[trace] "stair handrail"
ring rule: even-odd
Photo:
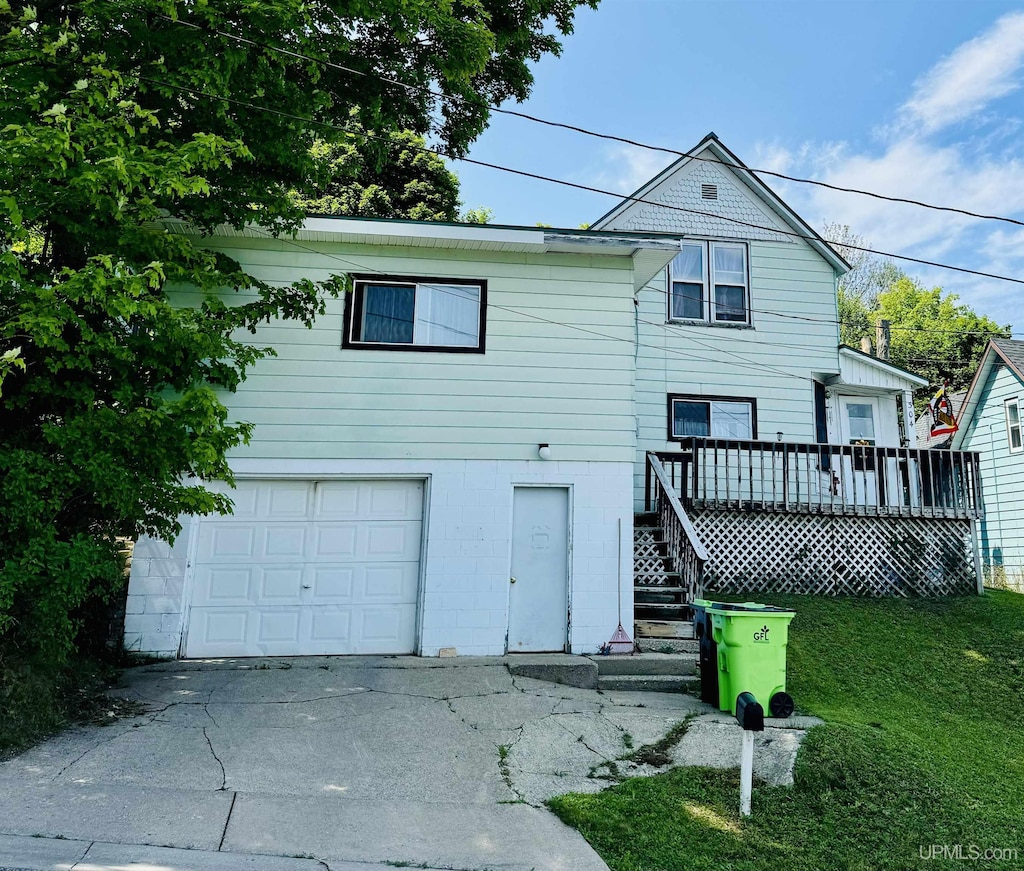
[[[652,452],[648,452],[647,459],[649,478],[653,473],[652,503],[656,505],[660,523],[665,533],[670,558],[674,569],[679,573],[690,600],[701,595],[703,568],[708,559],[708,554],[685,510],[659,458]]]

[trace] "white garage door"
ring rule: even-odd
[[[403,480],[357,481],[240,481],[233,495],[235,515],[200,520],[186,643],[186,657],[410,653],[414,651],[424,482]]]

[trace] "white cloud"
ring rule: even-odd
[[[595,186],[626,195],[633,193],[642,185],[650,180],[677,158],[677,156],[629,145],[614,145],[605,149],[604,160],[605,168],[591,178],[591,183]]]
[[[984,215],[1004,216],[1024,220],[1024,147],[1017,134],[1022,119],[1001,114],[988,104],[1018,88],[1024,59],[1024,12],[1004,16],[982,35],[962,44],[915,83],[911,97],[901,108],[899,122],[888,127],[888,135],[880,146],[862,149],[845,142],[807,142],[787,150],[775,144],[761,146],[760,153],[770,168],[848,188],[881,193],[923,203],[951,206]],[[1007,224],[811,186],[768,180],[816,228],[826,223],[848,224],[872,249],[955,265],[990,273],[1024,279],[1024,231]],[[897,261],[907,272],[930,286],[937,285],[959,294],[963,301],[1002,323],[1011,322],[1024,331],[1024,286],[915,263]],[[957,142],[937,132],[970,116],[975,122],[970,139]]]
[[[902,107],[904,120],[918,125],[926,132],[933,132],[976,114],[991,102],[1012,92],[1021,86],[1015,77],[1024,62],[1024,12],[1006,14],[987,32],[959,46],[948,56],[940,61],[916,82],[912,96]]]

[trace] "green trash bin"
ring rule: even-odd
[[[786,691],[786,657],[789,625],[796,612],[757,603],[711,603],[707,610],[711,617],[713,638],[717,646],[719,694],[719,708],[735,715],[737,697],[744,692],[751,692],[771,717],[789,717],[793,711],[793,701]]]

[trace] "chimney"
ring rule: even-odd
[[[878,321],[876,328],[876,355],[879,360],[889,360],[890,328],[890,321],[883,319]]]
[[[872,352],[872,346],[870,338],[865,336],[861,340],[861,351],[866,354],[870,355]]]

